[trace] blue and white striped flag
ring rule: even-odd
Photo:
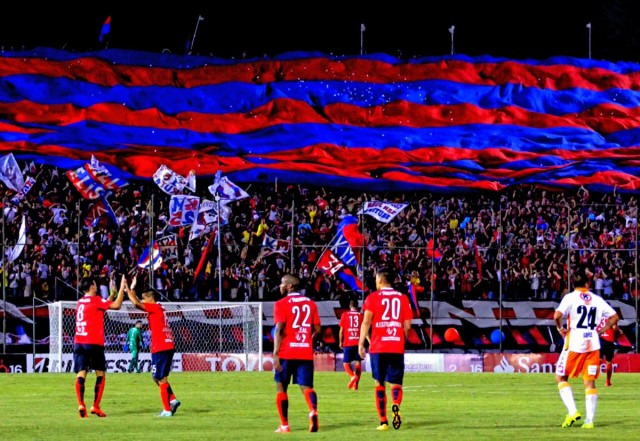
[[[138,262],[138,267],[145,269],[151,268],[155,270],[159,268],[163,261],[158,245],[155,242],[153,245],[153,252],[150,246],[146,247]]]

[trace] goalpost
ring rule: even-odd
[[[263,320],[262,303],[258,302],[167,302],[163,304],[167,317],[173,332],[176,351],[173,370],[178,371],[263,370]],[[137,320],[142,320],[143,326],[144,348],[138,357],[143,371],[150,371],[150,357],[148,321],[144,312],[137,309],[130,303],[123,303],[121,310],[110,310],[105,313],[105,350],[108,371],[125,372],[131,356],[126,348],[126,336],[129,329],[134,326]],[[49,372],[71,372],[73,363],[73,342],[75,331],[75,313],[76,301],[60,301],[48,304],[50,324],[49,359]]]

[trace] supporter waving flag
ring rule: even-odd
[[[153,243],[153,246],[147,246],[140,257],[137,264],[141,268],[146,269],[150,269],[154,270],[158,269],[163,262],[163,259],[159,247],[157,243]]]
[[[357,275],[360,271],[360,257],[364,243],[363,237],[358,228],[358,220],[355,216],[347,215],[338,225],[336,235],[324,251],[318,260],[317,267],[321,269],[324,273],[331,275],[336,275],[354,290],[363,290],[363,283]]]
[[[12,152],[10,154],[0,157],[0,180],[5,184],[7,188],[16,192],[20,191],[24,186],[24,180],[23,175]]]
[[[218,173],[213,184],[207,188],[214,197],[219,196],[221,200],[233,201],[248,197],[250,195],[244,190],[232,182],[225,176],[221,176],[221,172]]]
[[[195,171],[191,170],[186,178],[185,177],[175,172],[164,164],[162,164],[156,171],[153,176],[154,183],[164,192],[170,195],[174,195],[182,193],[185,188],[186,188],[194,192],[196,191],[196,186]]]
[[[326,248],[317,263],[317,268],[327,275],[337,276],[353,290],[356,291],[362,290],[363,287],[362,282],[353,272],[349,267],[334,254],[330,248]]]
[[[405,208],[410,204],[406,203],[395,203],[383,201],[366,201],[364,204],[362,209],[357,214],[366,214],[384,223],[388,223],[400,213]]]
[[[364,240],[358,226],[358,218],[352,215],[346,215],[338,225],[336,235],[329,246],[338,258],[348,266],[354,266],[359,269]]]

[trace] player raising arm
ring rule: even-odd
[[[92,369],[96,371],[96,381],[94,389],[94,400],[89,412],[99,417],[106,417],[105,413],[101,410],[100,405],[106,382],[106,363],[104,345],[104,315],[107,310],[120,310],[124,297],[126,279],[122,277],[119,291],[115,300],[104,299],[99,295],[96,282],[93,277],[84,277],[80,283],[80,288],[85,295],[76,303],[74,346],[73,356],[74,360],[74,371],[77,375],[75,385],[79,416],[84,419],[88,417],[84,399],[87,372]]]
[[[173,332],[167,319],[163,305],[155,300],[154,292],[150,290],[143,291],[141,301],[135,293],[136,279],[134,278],[130,287],[126,286],[128,297],[135,307],[147,313],[151,338],[152,378],[159,387],[163,409],[158,417],[173,417],[181,403],[176,397],[167,378],[171,370],[175,351]]]

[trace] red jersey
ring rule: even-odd
[[[343,347],[350,346],[358,346],[360,334],[360,329],[363,317],[363,314],[357,311],[349,310],[342,313],[339,325],[343,331],[343,338],[342,345]]]
[[[317,306],[313,300],[298,293],[291,293],[274,304],[274,323],[284,323],[284,330],[282,336],[282,340],[279,352],[279,358],[284,359],[313,360],[314,355],[313,340],[313,335],[314,325],[321,325],[320,318],[318,313]]]
[[[611,328],[606,331],[600,335],[600,338],[611,343],[615,343],[616,331],[615,329]],[[596,329],[596,333],[598,331],[606,325],[607,320],[608,319],[603,317]]]
[[[109,309],[112,302],[104,299],[98,295],[91,296],[85,295],[76,303],[75,318],[76,318],[75,329],[74,343],[79,344],[91,344],[104,346],[104,312]]]
[[[174,349],[174,339],[171,327],[166,319],[165,308],[159,303],[143,303],[144,309],[148,314],[149,327],[151,334],[151,352],[154,353],[167,350]]]
[[[404,321],[413,319],[413,314],[407,296],[391,288],[383,288],[368,295],[364,302],[363,311],[371,311],[373,315],[370,331],[370,353],[404,353],[405,347]]]

